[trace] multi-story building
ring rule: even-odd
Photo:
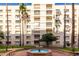
[[[38,44],[38,40],[42,37],[43,34],[51,32],[49,33],[52,33],[57,36],[58,40],[54,42],[53,43],[54,46],[60,46],[62,47],[64,43],[64,17],[67,17],[65,19],[65,24],[66,22],[65,27],[66,25],[65,30],[65,35],[66,43],[70,43],[71,44],[72,25],[72,4],[70,3],[62,3],[46,4],[37,4],[29,3],[25,3],[29,17],[28,22],[27,20],[26,25],[25,23],[23,27],[24,33],[24,41],[22,37],[21,36],[21,41],[22,45],[24,42],[24,45],[34,45]],[[20,34],[23,34],[21,33],[20,32],[20,27],[22,27],[22,25],[20,21],[19,8],[19,3],[8,3],[8,14],[9,30],[9,37],[10,45],[19,45],[20,43]],[[1,40],[0,43],[0,44],[4,44],[5,46],[6,42],[6,40],[7,34],[6,36],[7,28],[7,19],[6,14],[7,16],[6,9],[6,3],[0,3],[0,30],[4,32],[5,39]],[[79,5],[77,2],[75,5],[75,29],[74,28],[75,32],[75,44],[76,48],[78,45],[78,41],[79,41],[78,37],[79,31],[78,32],[79,28],[79,22],[78,24],[79,20],[78,21],[79,15],[78,16],[79,11]],[[65,16],[64,15],[65,13]],[[22,31],[22,28],[21,29]]]

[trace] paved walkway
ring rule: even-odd
[[[71,54],[69,53],[56,50],[52,50],[52,56],[71,56]],[[23,51],[21,51],[15,52],[14,56],[27,56],[27,51],[25,50]]]
[[[52,50],[52,55],[55,56],[72,56],[72,54],[70,53],[57,50]]]

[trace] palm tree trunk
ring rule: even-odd
[[[78,22],[78,50],[79,48],[79,20]]]
[[[24,22],[22,20],[22,44],[24,47],[24,28],[23,25],[24,27]]]
[[[66,10],[65,12],[66,7],[65,5],[64,12],[64,43],[63,48],[66,48]]]
[[[79,33],[78,34],[78,50],[79,48]],[[79,31],[79,27],[78,30]]]
[[[72,3],[72,36],[70,37],[72,37],[71,41],[71,45],[73,54],[74,56],[74,51],[75,45],[74,47],[75,44],[74,35],[74,31],[75,25],[74,27],[75,23],[74,20],[75,16],[74,7],[74,3]]]
[[[7,44],[6,48],[6,52],[8,50],[9,40],[9,27],[8,16],[8,3],[6,3],[6,10],[7,16],[6,14],[7,20],[7,41],[6,44],[7,42],[6,46]]]
[[[20,15],[20,11],[19,9],[19,14],[20,26],[20,45],[18,46],[21,46],[21,22]]]

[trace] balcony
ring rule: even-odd
[[[52,22],[46,22],[46,29],[47,27],[50,28],[52,27]]]
[[[52,15],[52,10],[47,10],[46,13],[48,15]]]
[[[52,16],[46,16],[46,21],[51,21],[52,20]]]
[[[40,9],[40,4],[34,4],[34,9]]]
[[[40,21],[40,16],[34,16],[34,21]]]
[[[51,29],[47,28],[46,29],[47,34],[48,33],[52,33],[52,29],[50,28]]]
[[[34,15],[40,15],[40,10],[34,10]]]
[[[46,9],[52,9],[52,4],[46,4]]]

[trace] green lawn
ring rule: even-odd
[[[31,45],[27,46],[8,46],[9,49],[10,48],[33,48],[35,46],[29,46]],[[5,49],[7,46],[0,46],[0,49]]]
[[[0,53],[3,53],[7,51],[4,49],[0,49]]]
[[[72,51],[72,48],[63,48],[60,50],[68,51]],[[79,48],[74,48],[75,51],[79,51]]]
[[[10,48],[33,48],[35,46],[8,46],[8,50]],[[7,51],[6,50],[6,46],[0,46],[0,53],[3,52]]]

